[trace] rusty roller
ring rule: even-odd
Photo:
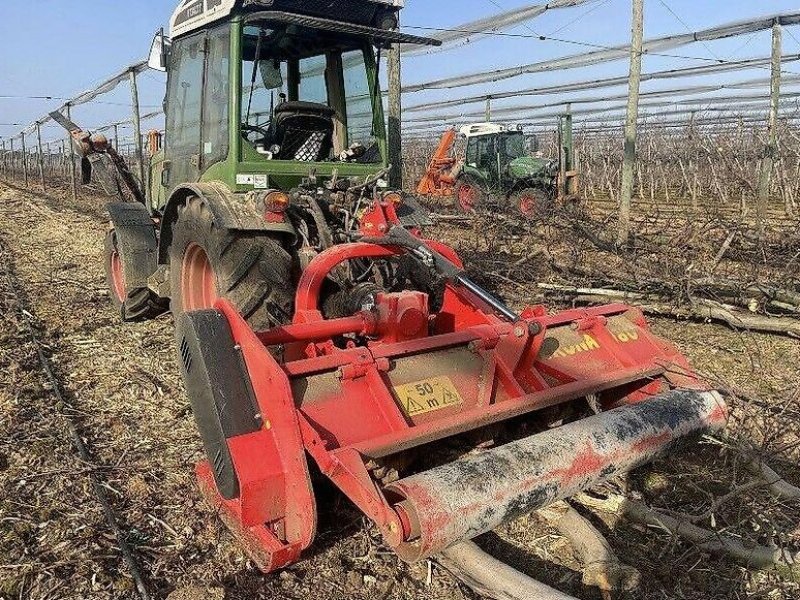
[[[403,520],[405,541],[396,551],[406,560],[413,561],[435,554],[456,543],[476,537],[529,512],[573,495],[609,477],[625,472],[697,440],[700,436],[722,428],[727,420],[725,405],[718,393],[676,390],[635,405],[619,408],[513,442],[498,448],[472,455],[390,484],[387,491],[403,499],[395,505]]]

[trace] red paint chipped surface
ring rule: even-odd
[[[599,453],[591,443],[587,442],[583,449],[575,456],[569,466],[563,469],[552,470],[552,477],[558,479],[562,482],[563,487],[569,487],[576,481],[585,479],[587,475],[598,472],[613,462],[613,458]]]

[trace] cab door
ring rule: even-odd
[[[200,177],[201,131],[202,113],[203,81],[205,58],[206,32],[202,32],[174,41],[170,54],[170,62],[168,71],[165,152],[164,172],[162,181],[169,192],[181,183],[198,181]]]
[[[167,107],[164,173],[162,179],[167,193],[182,183],[196,182],[209,167],[227,158],[229,150],[229,120],[230,102],[229,75],[230,59],[230,25],[222,25],[175,41],[171,49],[166,101]]]

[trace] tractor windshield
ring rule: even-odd
[[[314,161],[344,160],[363,163],[380,163],[382,158],[376,135],[371,84],[376,75],[368,67],[368,59],[372,59],[370,46],[358,38],[291,25],[262,22],[245,25],[242,52],[242,135],[257,151],[268,159]]]
[[[527,152],[526,142],[524,134],[520,132],[518,133],[512,133],[504,136],[503,142],[501,146],[507,160],[514,160],[526,156]]]

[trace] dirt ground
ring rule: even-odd
[[[156,598],[249,600],[260,598],[405,600],[477,598],[434,562],[406,566],[381,544],[380,536],[344,498],[329,490],[320,496],[320,532],[314,547],[301,562],[278,574],[265,576],[256,571],[196,492],[192,467],[202,451],[174,359],[171,317],[134,325],[122,325],[108,300],[101,254],[107,223],[102,198],[87,195],[74,204],[63,189],[44,196],[0,183],[0,507],[0,600],[125,599],[138,597],[91,487],[87,469],[95,467]],[[749,434],[775,456],[772,465],[795,484],[800,483],[797,449],[786,442],[797,438],[800,419],[800,342],[789,338],[734,332],[719,325],[656,319],[652,327],[678,345],[700,370],[717,380],[757,393],[769,407],[750,420],[750,406],[734,405],[734,435]],[[652,600],[760,598],[772,600],[800,598],[800,588],[789,576],[744,570],[727,559],[709,556],[657,530],[595,519],[623,560],[643,571],[642,588],[633,594],[614,597]],[[708,444],[689,456],[673,457],[630,476],[630,487],[658,506],[699,515],[708,507],[708,493],[724,492],[745,479],[730,453]],[[483,547],[534,577],[585,600],[601,598],[598,592],[581,586],[577,564],[567,541],[530,515],[478,540]],[[796,508],[781,506],[758,490],[743,495],[715,515],[718,529],[761,543],[778,543],[797,552],[800,542],[800,520]],[[59,404],[43,374],[22,310],[28,311],[67,401]],[[93,455],[93,467],[82,463],[71,445],[66,417],[73,418]],[[518,304],[537,299],[517,287],[511,298]]]

